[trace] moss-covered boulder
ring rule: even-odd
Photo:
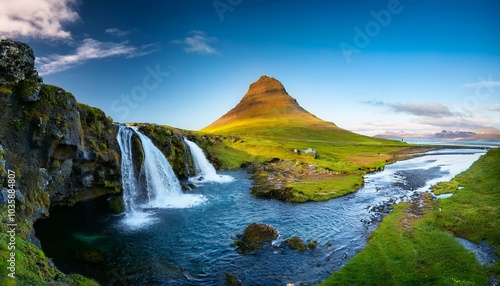
[[[300,251],[304,251],[308,249],[302,239],[296,236],[293,236],[293,237],[286,239],[285,242],[291,249]]]
[[[245,229],[239,240],[235,241],[235,245],[238,247],[237,250],[239,253],[244,254],[261,249],[265,244],[270,242],[278,237],[278,233],[274,227],[270,225],[264,224],[252,223]]]
[[[243,285],[239,279],[238,280],[237,276],[227,273],[225,275],[226,281],[226,285],[229,286],[241,286]]]

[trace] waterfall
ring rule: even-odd
[[[191,181],[218,182],[229,182],[233,180],[232,176],[224,175],[218,175],[214,167],[208,160],[200,147],[195,143],[185,138],[184,140],[189,149],[192,156],[196,174],[196,176],[190,178]]]
[[[154,145],[150,139],[139,131],[137,127],[131,127],[120,125],[117,139],[122,153],[121,166],[123,195],[126,218],[126,223],[134,226],[138,226],[151,221],[150,217],[151,213],[144,211],[153,208],[184,208],[194,206],[206,200],[203,196],[183,193],[179,182],[168,161],[158,148]],[[132,137],[135,133],[138,136],[141,142],[144,155],[144,160],[140,168],[135,168],[133,158]],[[139,169],[139,173],[135,172]]]

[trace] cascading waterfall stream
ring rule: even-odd
[[[191,141],[186,138],[183,138],[185,143],[189,148],[193,161],[195,169],[196,175],[190,179],[193,181],[204,182],[229,182],[233,180],[232,176],[224,175],[218,175],[214,167],[208,160],[200,147],[195,143]]]
[[[145,223],[151,222],[151,212],[145,212],[146,209],[157,208],[184,208],[197,205],[206,200],[202,195],[183,194],[180,184],[167,159],[148,137],[138,131],[137,127],[132,127],[121,125],[118,133],[117,138],[122,154],[121,166],[122,178],[123,196],[126,216],[125,221],[128,225],[139,226]],[[132,137],[135,133],[140,139],[144,155],[144,160],[140,169],[140,174],[137,174],[134,164],[132,142]],[[141,184],[140,178],[145,178],[145,184]]]

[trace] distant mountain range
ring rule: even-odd
[[[395,139],[418,138],[444,139],[451,140],[468,140],[490,142],[500,142],[500,130],[490,127],[491,128],[486,128],[476,132],[468,131],[450,131],[444,130],[440,132],[436,133],[408,133],[403,131],[397,132],[392,132],[388,131],[384,133],[373,136],[377,138]]]

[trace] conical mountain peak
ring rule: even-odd
[[[286,93],[286,91],[284,87],[281,82],[274,78],[269,76],[263,75],[255,82],[251,84],[247,93],[245,97],[250,96],[269,93]]]
[[[237,130],[260,126],[260,127],[281,125],[285,124],[291,126],[299,126],[323,124],[327,124],[336,128],[334,124],[321,120],[301,107],[294,98],[289,95],[281,82],[275,78],[263,75],[255,82],[251,84],[247,92],[242,99],[236,106],[223,116],[202,130],[210,132]]]

